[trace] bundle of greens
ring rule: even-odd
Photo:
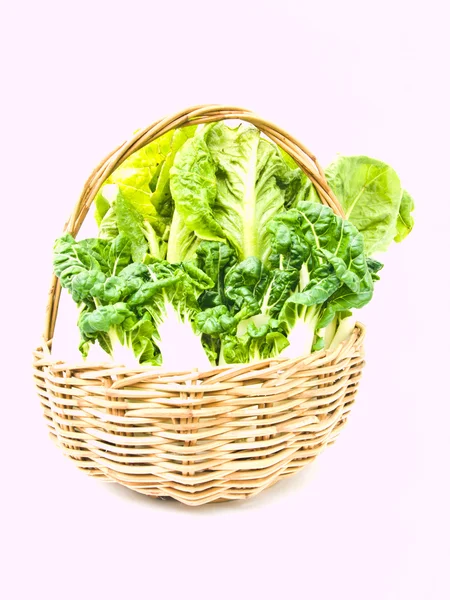
[[[402,241],[413,228],[413,202],[393,169],[384,163],[364,156],[338,158],[326,171],[327,181],[341,203],[347,217],[346,221],[321,204],[314,186],[292,159],[248,124],[232,128],[221,122],[196,128],[192,126],[169,132],[131,156],[110,176],[97,195],[95,217],[99,227],[99,237],[76,242],[68,233],[56,241],[54,249],[54,271],[79,307],[80,352],[86,357],[92,344],[97,343],[113,358],[176,369],[209,368],[211,364],[247,363],[277,356],[297,357],[322,348],[334,348],[353,331],[352,309],[359,309],[370,301],[382,264],[373,257],[392,243]],[[123,347],[130,352],[123,359]]]

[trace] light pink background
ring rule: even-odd
[[[448,15],[445,1],[411,1],[271,2],[44,2],[2,2],[1,148],[2,158],[2,363],[1,385],[2,509],[0,593],[4,599],[48,598],[187,598],[285,598],[365,600],[442,600],[450,598],[450,586],[446,572],[450,560],[449,495],[449,218]],[[170,502],[152,501],[123,489],[91,480],[71,466],[49,442],[30,376],[31,349],[39,343],[51,265],[51,248],[75,202],[82,185],[96,162],[137,128],[185,106],[206,102],[231,103],[248,107],[286,128],[311,147],[325,166],[337,152],[369,154],[394,165],[416,202],[416,228],[410,239],[390,250],[373,302],[360,316],[367,326],[367,365],[357,404],[338,443],[301,474],[245,503],[190,509]],[[63,330],[71,330],[69,316]]]

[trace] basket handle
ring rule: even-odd
[[[155,122],[146,128],[138,132],[130,139],[122,144],[107,156],[93,171],[85,184],[80,197],[71,215],[64,228],[64,232],[76,236],[98,191],[108,177],[132,154],[170,130],[187,125],[206,123],[228,119],[236,119],[249,122],[257,127],[269,138],[289,154],[302,169],[314,185],[323,204],[330,207],[339,216],[345,217],[341,206],[328,185],[322,168],[315,157],[306,147],[284,130],[250,111],[242,108],[224,105],[198,105],[184,110]],[[55,327],[61,290],[59,279],[53,274],[46,310],[44,340],[50,349]]]

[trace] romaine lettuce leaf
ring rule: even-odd
[[[381,161],[365,156],[339,156],[325,171],[326,179],[343,208],[346,217],[363,235],[366,254],[370,256],[378,252],[385,251],[393,241],[400,242],[411,232],[414,223],[411,213],[415,207],[410,195],[402,188],[399,177],[392,167]],[[294,206],[303,201],[318,201],[318,194],[309,180],[301,189]]]
[[[259,130],[252,126],[242,125],[232,128],[220,122],[208,126],[197,132],[193,139],[189,140],[177,154],[171,172],[171,190],[176,209],[187,227],[201,239],[222,242],[228,240],[240,259],[254,257],[265,261],[270,251],[270,234],[268,224],[274,215],[292,202],[298,191],[301,178],[301,170],[290,168],[277,146],[262,138]]]
[[[134,260],[143,260],[147,252],[157,258],[165,258],[169,241],[170,229],[173,219],[174,206],[170,191],[169,174],[176,154],[181,147],[195,132],[196,126],[188,126],[167,133],[133,154],[111,174],[97,195],[95,217],[99,226],[99,237],[110,240],[115,238],[118,233],[124,233],[132,240]],[[189,251],[181,243],[186,236],[191,244],[194,236],[180,223],[173,235],[171,247],[174,262],[184,259]],[[173,247],[177,247],[177,256],[173,252]],[[186,251],[184,255],[179,249]]]

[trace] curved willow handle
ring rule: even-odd
[[[248,110],[238,107],[222,105],[202,105],[186,109],[176,114],[157,121],[140,131],[109,154],[92,172],[83,189],[80,197],[63,231],[76,236],[99,189],[114,170],[124,162],[130,155],[172,129],[188,125],[206,123],[228,119],[236,119],[249,122],[256,126],[269,138],[289,154],[302,169],[314,185],[323,204],[329,206],[337,215],[345,216],[341,206],[328,185],[323,171],[316,158],[306,147],[284,130]],[[49,293],[43,337],[50,347],[54,332],[61,290],[58,277],[53,276]]]

